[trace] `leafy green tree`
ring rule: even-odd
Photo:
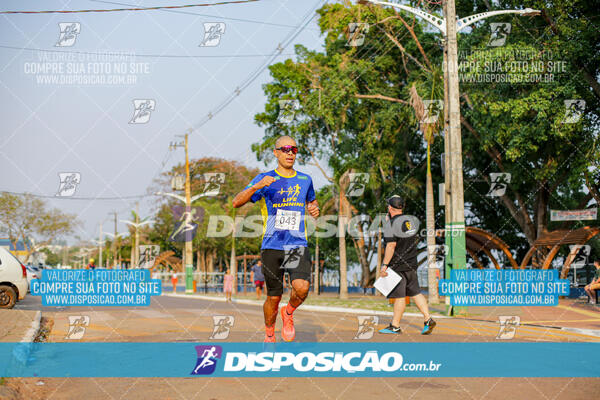
[[[209,157],[194,160],[190,160],[190,175],[192,196],[205,192],[208,184],[205,179],[205,173],[224,173],[224,179],[216,196],[201,197],[193,203],[191,207],[202,207],[203,215],[198,227],[197,233],[193,241],[197,266],[200,271],[213,272],[220,259],[229,266],[232,246],[237,246],[237,250],[251,254],[258,254],[262,237],[238,237],[233,242],[231,234],[221,237],[214,237],[209,234],[209,221],[225,216],[232,217],[231,198],[245,187],[251,179],[258,175],[259,171],[255,169],[250,169],[235,161],[231,161],[218,158]],[[160,244],[162,251],[170,250],[181,256],[184,243],[175,243],[168,240],[174,228],[176,222],[173,216],[173,206],[183,206],[182,202],[164,196],[157,204],[154,218],[155,222],[153,231],[149,234],[149,240],[156,244]],[[170,179],[175,175],[185,175],[184,165],[180,164],[161,176],[155,183],[155,191],[172,192],[170,185]],[[260,215],[260,211],[257,205],[250,203],[238,210],[238,221],[246,215]],[[219,226],[220,229],[232,231],[232,226],[228,222],[228,226]],[[240,226],[238,231],[244,227]]]
[[[0,196],[0,234],[7,236],[16,249],[18,240],[23,243],[26,253],[26,258],[24,262],[28,261],[31,255],[38,249],[52,243],[52,241],[65,237],[74,232],[79,223],[75,215],[64,213],[57,209],[49,208],[44,200],[30,195],[18,195],[2,192]]]

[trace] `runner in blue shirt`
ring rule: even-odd
[[[283,281],[285,269],[289,272],[292,288],[288,305],[280,310],[283,322],[282,337],[285,341],[292,341],[296,335],[293,320],[293,312],[307,297],[310,284],[311,262],[306,233],[305,210],[315,218],[319,216],[319,209],[311,177],[293,169],[298,149],[295,140],[288,136],[281,136],[276,142],[273,152],[279,163],[275,170],[259,174],[233,199],[233,207],[238,208],[250,201],[260,203],[263,220],[263,239],[261,249],[262,268],[267,288],[267,297],[263,307],[266,333],[264,342],[275,342],[274,331],[278,308],[283,292]]]

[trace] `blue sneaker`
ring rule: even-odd
[[[394,326],[390,323],[391,324],[387,327],[383,329],[379,330],[379,333],[388,334],[401,334],[402,332],[401,328],[400,327],[396,327]]]
[[[427,335],[431,334],[435,326],[437,325],[435,321],[431,318],[430,318],[424,323],[424,327],[421,333],[423,335]]]

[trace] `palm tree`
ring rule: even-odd
[[[431,167],[430,149],[439,125],[439,117],[433,122],[427,122],[430,114],[426,112],[424,104],[416,89],[414,83],[410,89],[410,103],[414,110],[416,117],[420,123],[420,130],[423,135],[427,145],[427,163],[426,186],[426,217],[427,239],[427,255],[428,277],[428,284],[429,302],[433,304],[439,303],[438,285],[435,252],[436,247],[435,240],[435,220],[433,190]],[[435,77],[432,84],[431,97],[433,98],[435,86]],[[438,104],[433,102],[429,104]]]

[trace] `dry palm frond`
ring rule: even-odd
[[[414,84],[410,87],[410,97],[409,101],[414,110],[416,118],[420,123],[420,131],[423,133],[425,141],[431,144],[433,141],[433,137],[438,125],[437,121],[434,123],[428,123],[424,122],[425,118],[425,107],[421,97],[418,93]]]

